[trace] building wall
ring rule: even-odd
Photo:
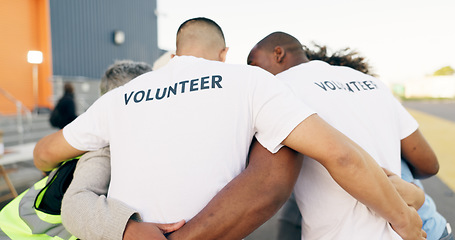
[[[52,108],[55,101],[61,95],[53,93],[53,83],[60,81],[73,81],[75,77],[83,76],[77,81],[95,81],[100,78],[106,68],[116,60],[127,59],[138,61],[144,61],[151,64],[163,53],[157,46],[157,33],[156,0],[15,0],[11,1],[4,0],[0,2],[0,29],[2,37],[0,41],[0,115],[7,115],[16,113],[16,105],[4,95],[10,95],[21,102],[31,111],[36,107],[45,108]],[[43,52],[44,59],[42,64],[38,64],[38,104],[35,103],[32,73],[33,66],[27,62],[27,54],[28,50],[39,50]],[[125,43],[120,46],[113,43],[113,34],[116,29],[125,32]],[[88,93],[83,92],[78,96],[84,96]]]
[[[81,76],[95,79],[100,78],[106,68],[116,60],[127,59],[138,61],[144,61],[151,64],[159,57],[160,52],[157,46],[157,18],[155,14],[156,0],[76,0],[50,0],[52,34],[53,62],[54,75],[63,76]],[[116,45],[113,40],[113,32],[119,29],[125,33],[125,42],[121,45]]]
[[[405,97],[408,98],[455,98],[455,76],[451,75],[452,76],[435,76],[425,77],[421,79],[410,81],[405,84]]]
[[[52,71],[52,63],[50,41],[49,7],[48,0],[16,0],[12,1],[0,1],[0,30],[1,34],[0,47],[0,87],[15,99],[21,101],[29,110],[33,110],[36,104],[33,95],[32,65],[27,62],[27,54],[29,50],[38,50],[43,52],[43,63],[38,65],[38,105],[42,107],[50,107],[52,104],[49,97],[52,92],[51,82],[49,81]],[[6,98],[4,94],[0,94],[0,114],[11,114],[16,112],[15,104]]]

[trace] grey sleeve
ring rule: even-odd
[[[127,222],[131,218],[140,220],[140,216],[137,212],[118,200],[106,197],[110,181],[110,152],[108,147],[100,150],[84,154],[80,159],[75,170],[73,180],[63,198],[61,215],[63,224],[68,231],[80,239],[89,239],[93,240],[104,239],[122,239]]]

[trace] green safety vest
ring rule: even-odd
[[[16,239],[57,240],[76,240],[77,238],[68,232],[64,227],[61,220],[60,211],[63,195],[71,182],[77,161],[76,158],[63,163],[61,166],[53,170],[47,177],[43,178],[10,202],[0,212],[0,240]]]

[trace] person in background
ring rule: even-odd
[[[74,120],[77,116],[76,112],[76,108],[74,96],[74,88],[72,84],[68,82],[66,82],[63,89],[64,93],[62,97],[58,100],[57,104],[51,113],[49,121],[52,126],[61,129],[68,124]]]
[[[333,66],[321,61],[309,61],[301,44],[297,39],[287,33],[275,32],[258,42],[251,51],[247,61],[249,65],[258,66],[275,75],[297,95],[299,99],[318,111],[321,117],[367,151],[382,167],[390,170],[394,173],[401,173],[400,152],[427,174],[435,174],[439,168],[436,156],[419,131],[417,123],[393,96],[385,85],[373,77],[347,67]],[[334,181],[330,173],[320,164],[309,156],[303,156],[303,164],[299,178],[294,189],[295,197],[303,217],[302,224],[302,239],[308,240],[325,239],[401,239],[387,221],[356,200]],[[400,186],[394,184],[409,207],[415,210],[423,204],[423,190],[398,178]],[[406,185],[407,195],[401,192],[401,184]]]
[[[55,169],[46,177],[36,183],[30,188],[14,199],[3,208],[0,212],[0,239],[35,239],[39,240],[54,239],[62,239],[71,240],[76,239],[64,226],[61,222],[60,217],[60,210],[62,198],[67,188],[73,177],[73,172],[76,167],[76,174],[79,168],[83,168],[86,166],[90,169],[93,165],[91,159],[97,159],[109,173],[109,150],[107,148],[93,152],[89,152],[81,156],[81,158],[67,161],[62,165]],[[151,66],[142,62],[136,62],[129,60],[124,60],[116,62],[107,69],[100,82],[100,91],[101,95],[123,84],[144,73],[151,71]],[[97,216],[97,220],[109,221],[103,218],[121,219],[125,214],[129,214],[128,218],[136,212],[129,208],[120,202],[110,199],[105,207],[111,209],[111,215],[103,215]],[[119,223],[112,220],[107,228],[112,227],[113,231],[103,231],[99,230],[88,237],[83,239],[101,239],[100,236],[104,236],[108,239],[121,239],[126,223]],[[108,180],[104,190],[100,195],[107,192]],[[99,179],[106,179],[99,176],[95,176]],[[166,224],[160,227],[166,229]]]

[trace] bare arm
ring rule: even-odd
[[[399,177],[399,176],[388,170],[383,168],[384,171],[387,175],[389,179],[392,183],[400,195],[407,204],[417,210],[422,206],[425,201],[425,194],[423,190],[416,185],[412,183],[406,181]]]
[[[78,156],[86,152],[81,151],[74,148],[67,142],[63,136],[62,130],[57,132],[49,135],[45,137],[38,141],[35,147],[34,152],[34,163],[37,168],[43,171],[49,171],[56,167],[60,163],[64,161]]]
[[[241,239],[245,237],[274,215],[284,203],[290,195],[300,170],[301,164],[301,160],[296,160],[296,156],[294,152],[287,148],[282,148],[277,154],[272,154],[259,144],[255,143],[251,149],[249,166],[244,171],[219,192],[203,210],[179,230],[169,236],[168,239]]]
[[[299,124],[282,143],[303,154],[313,158],[320,162],[329,172],[335,181],[351,195],[386,219],[403,239],[423,239],[421,229],[422,223],[415,209],[408,207],[388,179],[386,175],[373,158],[354,142],[332,127],[315,114],[309,117]]]
[[[414,178],[424,178],[429,177],[436,174],[439,170],[439,164],[436,156],[434,152],[431,147],[425,139],[418,128],[416,131],[407,137],[401,140],[401,146],[402,156],[409,164],[411,171],[413,174]]]

